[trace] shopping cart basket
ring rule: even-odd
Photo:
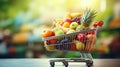
[[[66,59],[68,58],[64,59],[54,60],[50,60],[50,63],[51,67],[54,67],[56,61],[57,62],[61,62],[66,66],[64,67],[68,67],[68,62],[85,62],[88,67],[89,67],[93,66],[93,62],[91,53],[90,53],[92,49],[93,45],[94,46],[96,38],[96,35],[97,29],[88,29],[90,30],[85,30],[78,32],[67,34],[59,36],[54,36],[48,37],[44,39],[45,47],[48,51],[76,51],[80,52],[81,57],[79,58],[72,58]],[[83,35],[81,35],[79,39],[79,36],[81,34]],[[93,32],[95,33],[90,33]]]

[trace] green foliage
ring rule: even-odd
[[[0,0],[0,20],[3,19],[9,18],[13,18],[18,11],[22,10],[26,10],[28,6],[28,4],[30,0]]]
[[[96,15],[96,11],[94,11],[96,10],[86,9],[83,14],[81,18],[81,22],[82,22],[84,26],[89,26],[93,19]]]
[[[113,10],[111,9],[106,9],[105,11],[101,12],[100,11],[98,12],[96,18],[95,16],[94,21],[104,20],[107,16],[111,16],[113,14]]]

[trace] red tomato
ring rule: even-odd
[[[95,23],[93,25],[95,29],[98,25],[98,23]]]
[[[100,27],[103,25],[103,21],[99,21],[98,24]]]

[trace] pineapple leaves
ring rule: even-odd
[[[83,12],[83,15],[81,17],[81,23],[85,26],[89,26],[93,19],[96,15],[97,12],[95,10],[87,9]]]

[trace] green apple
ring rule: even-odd
[[[62,29],[58,28],[60,27],[55,27],[54,30],[54,32],[56,32]]]
[[[55,32],[55,36],[65,35],[63,34],[65,33],[61,30],[58,30],[60,31]]]
[[[66,34],[74,33],[75,31],[76,30],[70,29]]]
[[[76,43],[76,49],[79,50],[84,50],[85,45],[84,47],[84,45],[85,44],[77,40],[73,41]]]
[[[61,28],[57,27],[55,29],[54,27],[55,36],[59,36],[64,34],[64,32]]]
[[[71,30],[72,29],[76,29],[78,25],[78,23],[76,22],[72,22],[70,25]]]

